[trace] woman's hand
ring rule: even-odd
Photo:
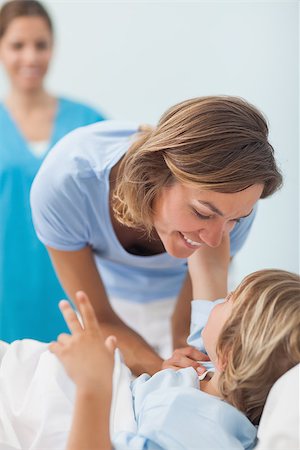
[[[206,369],[202,366],[200,361],[210,361],[209,357],[204,353],[199,351],[193,347],[189,346],[185,346],[187,347],[176,349],[170,358],[166,360],[162,363],[162,369],[170,368],[176,370],[188,367],[192,367],[200,374],[204,373]]]
[[[65,367],[66,371],[77,387],[81,390],[94,392],[98,390],[103,390],[107,387],[110,388],[112,376],[114,360],[113,352],[116,347],[116,338],[113,336],[108,337],[105,342],[93,309],[86,294],[82,291],[76,292],[76,303],[82,319],[83,324],[82,326],[75,312],[67,301],[61,301],[59,306],[65,320],[72,334],[60,334],[57,341],[50,344],[49,347],[50,351],[54,353]]]

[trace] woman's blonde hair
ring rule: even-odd
[[[265,198],[273,193],[281,186],[282,177],[276,165],[273,148],[268,141],[268,127],[265,119],[257,109],[241,98],[222,96],[212,96],[187,100],[172,107],[162,116],[156,128],[142,131],[131,146],[121,162],[113,196],[113,207],[116,218],[122,223],[128,226],[152,229],[153,201],[163,187],[172,185],[175,181],[195,185],[202,189],[225,193],[234,193],[245,189],[253,184],[260,183],[264,185],[261,197]]]
[[[262,270],[247,276],[233,293],[233,308],[232,315],[226,322],[218,340],[217,349],[218,356],[224,364],[224,371],[220,374],[219,387],[223,398],[243,412],[254,424],[258,424],[269,391],[278,378],[300,361],[300,276],[281,270]]]

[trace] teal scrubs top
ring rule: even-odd
[[[53,130],[48,149],[41,157],[35,156],[4,104],[0,103],[0,339],[10,342],[22,338],[32,338],[44,341],[49,341],[57,337],[60,332],[66,330],[66,326],[57,307],[58,302],[65,294],[58,281],[45,248],[37,239],[32,222],[29,200],[29,194],[32,182],[48,150],[60,139],[75,128],[103,120],[103,116],[93,109],[85,105],[59,97]]]

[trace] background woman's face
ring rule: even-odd
[[[1,61],[13,87],[22,91],[34,90],[41,87],[52,55],[52,34],[45,20],[40,17],[19,17],[12,20],[2,38],[0,42],[0,55]]]
[[[212,247],[216,247],[220,245],[223,235],[231,231],[239,219],[248,216],[261,195],[264,185],[256,184],[240,192],[227,194],[211,191],[206,191],[190,185],[184,185],[180,183],[175,183],[174,185],[164,188],[153,204],[154,214],[154,226],[165,247],[166,251],[173,256],[181,258],[187,258],[196,250],[205,245]]]

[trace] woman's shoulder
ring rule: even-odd
[[[0,100],[0,116],[7,116],[8,114],[7,110],[3,101],[4,100]]]
[[[128,147],[130,144],[130,136],[134,135],[138,130],[138,125],[135,123],[127,121],[113,120],[106,120],[104,121],[98,122],[79,127],[70,132],[61,139],[56,146],[58,145],[62,147],[67,146],[71,146],[75,151],[76,147],[83,154],[88,155],[89,151],[96,152],[100,157],[106,147],[117,146],[128,143]]]
[[[75,117],[79,117],[81,121],[87,122],[86,124],[95,122],[100,121],[105,119],[105,115],[97,108],[87,103],[71,99],[64,97],[57,97],[58,105],[58,110],[60,115]]]
[[[97,112],[97,108],[89,104],[90,103],[80,101],[66,97],[62,96],[57,97],[57,99],[61,107],[72,109],[85,110]]]
[[[128,136],[136,131],[136,127],[119,121],[103,121],[75,129],[58,141],[50,151],[43,162],[39,172],[50,177],[50,180],[54,178],[54,174],[61,179],[65,180],[69,177],[78,179],[93,178],[98,179],[102,178],[109,168],[118,161],[126,151],[130,144],[130,140]]]

